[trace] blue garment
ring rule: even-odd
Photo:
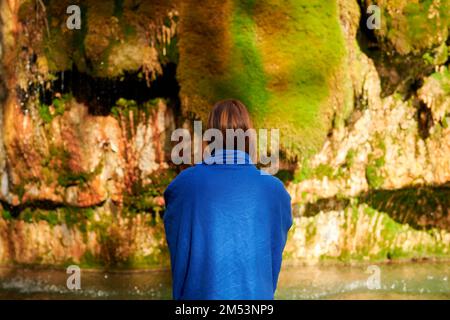
[[[170,250],[174,299],[273,299],[278,279],[287,233],[292,224],[290,197],[281,181],[275,177],[262,173],[255,167],[247,153],[233,150],[219,150],[210,158],[201,163],[182,171],[170,184],[164,194],[166,205],[164,220],[167,241]]]

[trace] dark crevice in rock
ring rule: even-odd
[[[359,93],[354,90],[353,91],[353,99],[354,103],[353,106],[353,110],[349,116],[345,119],[344,124],[349,130],[353,129],[356,122],[360,119],[363,114],[363,111],[367,109],[368,105],[368,103],[367,98],[363,96],[365,95]]]
[[[416,100],[415,103],[417,106],[417,115],[418,131],[421,138],[424,139],[428,138],[430,134],[430,130],[434,123],[431,109],[427,107],[427,106],[424,102],[420,100]]]
[[[425,186],[409,187],[392,190],[372,190],[361,194],[357,197],[358,203],[365,203],[378,211],[386,213],[397,222],[403,224],[408,224],[415,229],[426,230],[433,228],[438,228],[446,230],[450,230],[450,185],[443,185],[441,186]],[[305,204],[303,215],[308,217],[316,215],[321,211],[328,211],[343,210],[351,205],[351,198],[331,197],[317,200],[316,202]]]
[[[450,230],[450,185],[432,187],[410,187],[393,190],[373,190],[359,197],[364,201],[374,208],[387,213],[396,221],[403,224],[407,223],[411,226],[417,229],[428,229],[436,227],[441,229]]]
[[[380,45],[376,36],[374,30],[368,28],[366,23],[369,16],[366,11],[363,1],[359,0],[358,2],[360,9],[360,16],[359,27],[357,31],[356,39],[361,50],[363,52],[370,58],[378,61],[382,54]]]
[[[26,209],[38,210],[49,211],[53,211],[59,209],[76,210],[80,210],[92,208],[102,207],[105,203],[105,201],[100,202],[94,206],[86,207],[79,207],[69,206],[64,203],[55,202],[47,200],[34,200],[27,202],[23,203],[17,206],[12,205],[9,203],[4,201],[0,201],[2,208],[6,210],[10,213],[13,218],[18,218],[21,212],[22,212]]]
[[[410,92],[415,92],[423,86],[424,82],[423,78],[419,78],[421,79],[417,79],[411,83],[410,88]]]
[[[346,198],[330,197],[332,198],[324,198],[320,199],[315,202],[311,203],[307,203],[305,206],[304,216],[310,217],[315,215],[321,211],[328,211],[343,210],[350,205],[350,199]]]
[[[375,66],[379,75],[382,89],[381,94],[383,98],[397,92],[402,95],[404,100],[408,99],[413,93],[417,82],[430,75],[434,72],[434,65],[426,63],[421,54],[413,55],[414,54],[401,55],[393,49],[391,45],[380,40],[377,36],[374,30],[368,29],[366,23],[368,18],[363,1],[358,1],[361,11],[361,16],[357,36],[357,41],[361,50],[370,58],[374,61]]]
[[[365,5],[364,5],[363,1],[359,0],[358,2],[361,12],[358,31],[357,36],[357,40],[360,46],[361,50],[369,56],[381,50],[377,39],[375,33],[373,29],[368,29],[366,23],[369,17],[365,9]]]
[[[119,99],[134,100],[139,108],[147,101],[158,98],[164,98],[166,103],[169,121],[173,115],[176,126],[180,126],[183,120],[179,95],[180,87],[176,78],[177,65],[173,63],[166,63],[163,67],[162,74],[148,84],[145,78],[139,70],[116,78],[93,77],[74,68],[71,70],[54,74],[54,80],[45,86],[32,84],[24,90],[19,87],[16,88],[16,94],[24,112],[31,107],[39,107],[44,104],[48,106],[54,103],[54,98],[69,94],[68,97],[72,96],[77,102],[87,106],[90,114],[104,116],[114,114],[113,109]],[[76,208],[64,203],[54,203],[50,201],[30,201],[14,207],[5,203],[4,207],[16,217],[25,209],[31,209],[54,210],[60,208]],[[86,178],[75,175],[75,183],[71,183],[74,177],[70,176],[66,178],[65,187],[72,185],[78,185],[79,178]],[[164,146],[166,152],[171,146]]]
[[[129,73],[125,73],[122,77],[110,78],[93,77],[85,73],[79,72],[75,67],[71,70],[55,73],[56,78],[52,83],[51,88],[45,90],[41,85],[38,89],[41,102],[50,106],[56,92],[63,93],[72,93],[75,99],[79,102],[87,105],[91,114],[96,115],[108,115],[118,99],[123,98],[129,100],[133,100],[140,104],[155,98],[166,98],[174,101],[178,101],[179,85],[176,79],[176,64],[169,63],[163,66],[163,73],[148,85],[145,78],[140,71]],[[18,98],[23,98],[23,94]]]

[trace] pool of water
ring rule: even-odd
[[[342,265],[286,267],[281,271],[276,299],[450,299],[450,263],[412,263],[351,266]],[[0,268],[0,299],[171,299],[171,279],[170,274],[167,270],[155,271],[91,271],[81,270],[81,289],[73,291],[68,289],[66,285],[68,274],[63,270],[4,268]]]

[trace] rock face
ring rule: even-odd
[[[41,212],[46,218],[35,221],[30,217],[23,220],[0,219],[0,262],[6,263],[60,265],[75,263],[85,267],[97,267],[107,265],[126,267],[168,266],[169,260],[161,221],[149,215],[136,214],[131,217],[124,217],[119,214],[111,214],[115,211],[107,202],[104,206],[82,212],[71,210],[65,212],[61,209],[50,212]],[[70,214],[71,218],[64,217],[64,214]],[[62,220],[58,217],[62,215]]]
[[[205,121],[211,105],[220,98],[236,97],[243,101],[251,111],[256,126],[264,128],[278,128],[282,131],[281,143],[287,156],[293,159],[301,153],[309,153],[317,151],[325,140],[334,114],[342,114],[350,104],[351,88],[346,81],[336,81],[340,79],[349,80],[344,36],[339,23],[339,10],[337,2],[310,1],[289,1],[268,0],[264,1],[207,1],[208,5],[199,7],[197,1],[181,1],[179,79],[181,87],[180,95],[184,112],[193,112]],[[212,19],[209,12],[217,12]]]
[[[219,99],[231,97],[239,98],[248,106],[257,127],[281,129],[282,170],[279,174],[292,196],[295,220],[286,251],[286,259],[295,262],[314,262],[324,258],[348,260],[370,260],[421,257],[448,257],[450,253],[450,137],[449,0],[411,1],[278,1],[206,0],[202,6],[191,0],[158,1],[81,1],[81,30],[70,30],[66,26],[68,1],[47,2],[23,0],[0,0],[0,106],[0,200],[3,208],[0,217],[0,263],[59,264],[74,262],[90,266],[105,264],[132,266],[168,265],[168,259],[161,221],[163,209],[162,192],[179,170],[170,163],[170,135],[175,126],[188,126],[193,119],[205,120],[212,103]],[[378,5],[381,20],[380,29],[367,29],[368,7]]]
[[[352,205],[343,210],[322,211],[313,217],[295,217],[295,228],[292,233],[292,237],[286,248],[286,254],[290,261],[316,263],[322,259],[337,258],[343,260],[350,259],[360,261],[373,261],[390,259],[413,258],[419,259],[425,257],[447,257],[449,252],[450,233],[443,230],[434,230],[430,232],[415,230],[406,224],[400,224],[394,221],[386,214],[377,211],[365,205]]]
[[[11,187],[1,196],[13,205],[36,201],[50,201],[56,204],[63,204],[82,207],[96,206],[108,199],[118,202],[122,201],[123,195],[138,180],[146,181],[152,172],[167,168],[163,150],[167,131],[173,124],[173,115],[162,100],[156,101],[147,117],[142,111],[143,121],[138,123],[133,122],[133,113],[120,113],[117,119],[112,116],[101,116],[89,115],[87,107],[72,100],[61,102],[64,106],[64,113],[57,115],[47,123],[39,123],[41,119],[34,119],[31,112],[24,114],[18,106],[6,106],[4,139],[7,158],[18,160],[8,163],[7,180]]]

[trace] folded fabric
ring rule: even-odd
[[[247,153],[236,150],[219,150],[203,162],[183,171],[173,180],[164,193],[166,208],[164,219],[167,242],[170,250],[174,299],[273,299],[277,284],[287,233],[292,224],[290,197],[281,181],[275,177],[263,174],[255,167]]]

